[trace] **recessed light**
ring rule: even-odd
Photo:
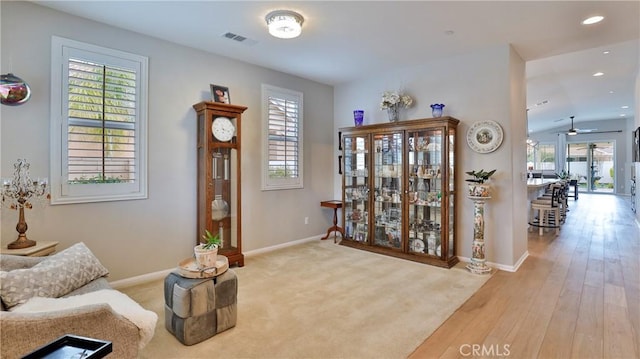
[[[620,107],[623,109],[627,109],[630,107],[626,105],[624,105]]]
[[[445,35],[453,35],[455,32],[452,30],[447,30],[443,33],[445,33]]]
[[[614,91],[612,90],[609,91],[610,94],[614,94]]]
[[[604,56],[605,55],[610,54],[610,51],[606,50],[607,51],[603,51]]]
[[[626,117],[626,114],[620,114],[620,117]]]
[[[602,72],[597,72],[595,73],[591,76],[598,77],[602,76],[605,74]]]
[[[599,16],[593,16],[586,19],[582,21],[582,24],[585,25],[589,25],[597,23],[603,20],[604,18],[605,17],[601,16],[597,15]]]

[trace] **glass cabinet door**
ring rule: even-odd
[[[443,136],[442,129],[435,128],[431,129],[408,132],[409,149],[408,154],[409,175],[408,182],[408,224],[409,230],[408,237],[409,253],[442,257],[442,245],[441,241],[443,225],[442,219],[443,168],[441,167],[443,162]],[[448,186],[453,186],[453,182],[444,184]]]
[[[373,134],[373,147],[375,151],[373,169],[374,178],[373,182],[374,190],[374,235],[373,245],[402,250],[403,246],[402,240],[403,208],[402,203],[404,195],[403,186],[403,138],[404,132],[393,132],[395,133]]]
[[[369,172],[369,137],[366,135],[359,136],[344,136],[344,150],[343,198],[344,206],[343,210],[344,214],[344,239],[365,243],[369,241],[368,228],[369,188],[368,178]]]
[[[455,170],[455,144],[456,128],[449,128],[448,140],[449,144],[447,149],[449,158],[448,165],[449,165],[448,180],[449,191],[448,208],[448,247],[447,251],[448,251],[446,258],[452,258],[455,254],[455,230],[454,232],[455,224],[455,177],[456,179]]]

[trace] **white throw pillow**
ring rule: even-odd
[[[62,296],[76,289],[81,287],[97,278],[107,275],[108,271],[91,252],[84,243],[80,242],[64,250],[49,257],[31,268],[8,271],[0,271],[0,296],[5,305],[9,308],[23,302],[34,296],[56,298]]]

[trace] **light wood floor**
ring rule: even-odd
[[[529,234],[529,257],[516,273],[499,271],[413,353],[410,359],[435,358],[622,358],[640,358],[640,232],[630,209],[629,198],[610,195],[581,194],[577,202],[570,198],[568,217],[558,236],[547,234],[541,237],[536,232]]]

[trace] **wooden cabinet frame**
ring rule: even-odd
[[[339,134],[341,153],[343,218],[345,236],[340,244],[369,251],[447,268],[454,266],[458,261],[456,254],[456,142],[456,131],[459,120],[451,117],[441,117],[362,126],[341,128]],[[415,189],[418,184],[422,189]]]

